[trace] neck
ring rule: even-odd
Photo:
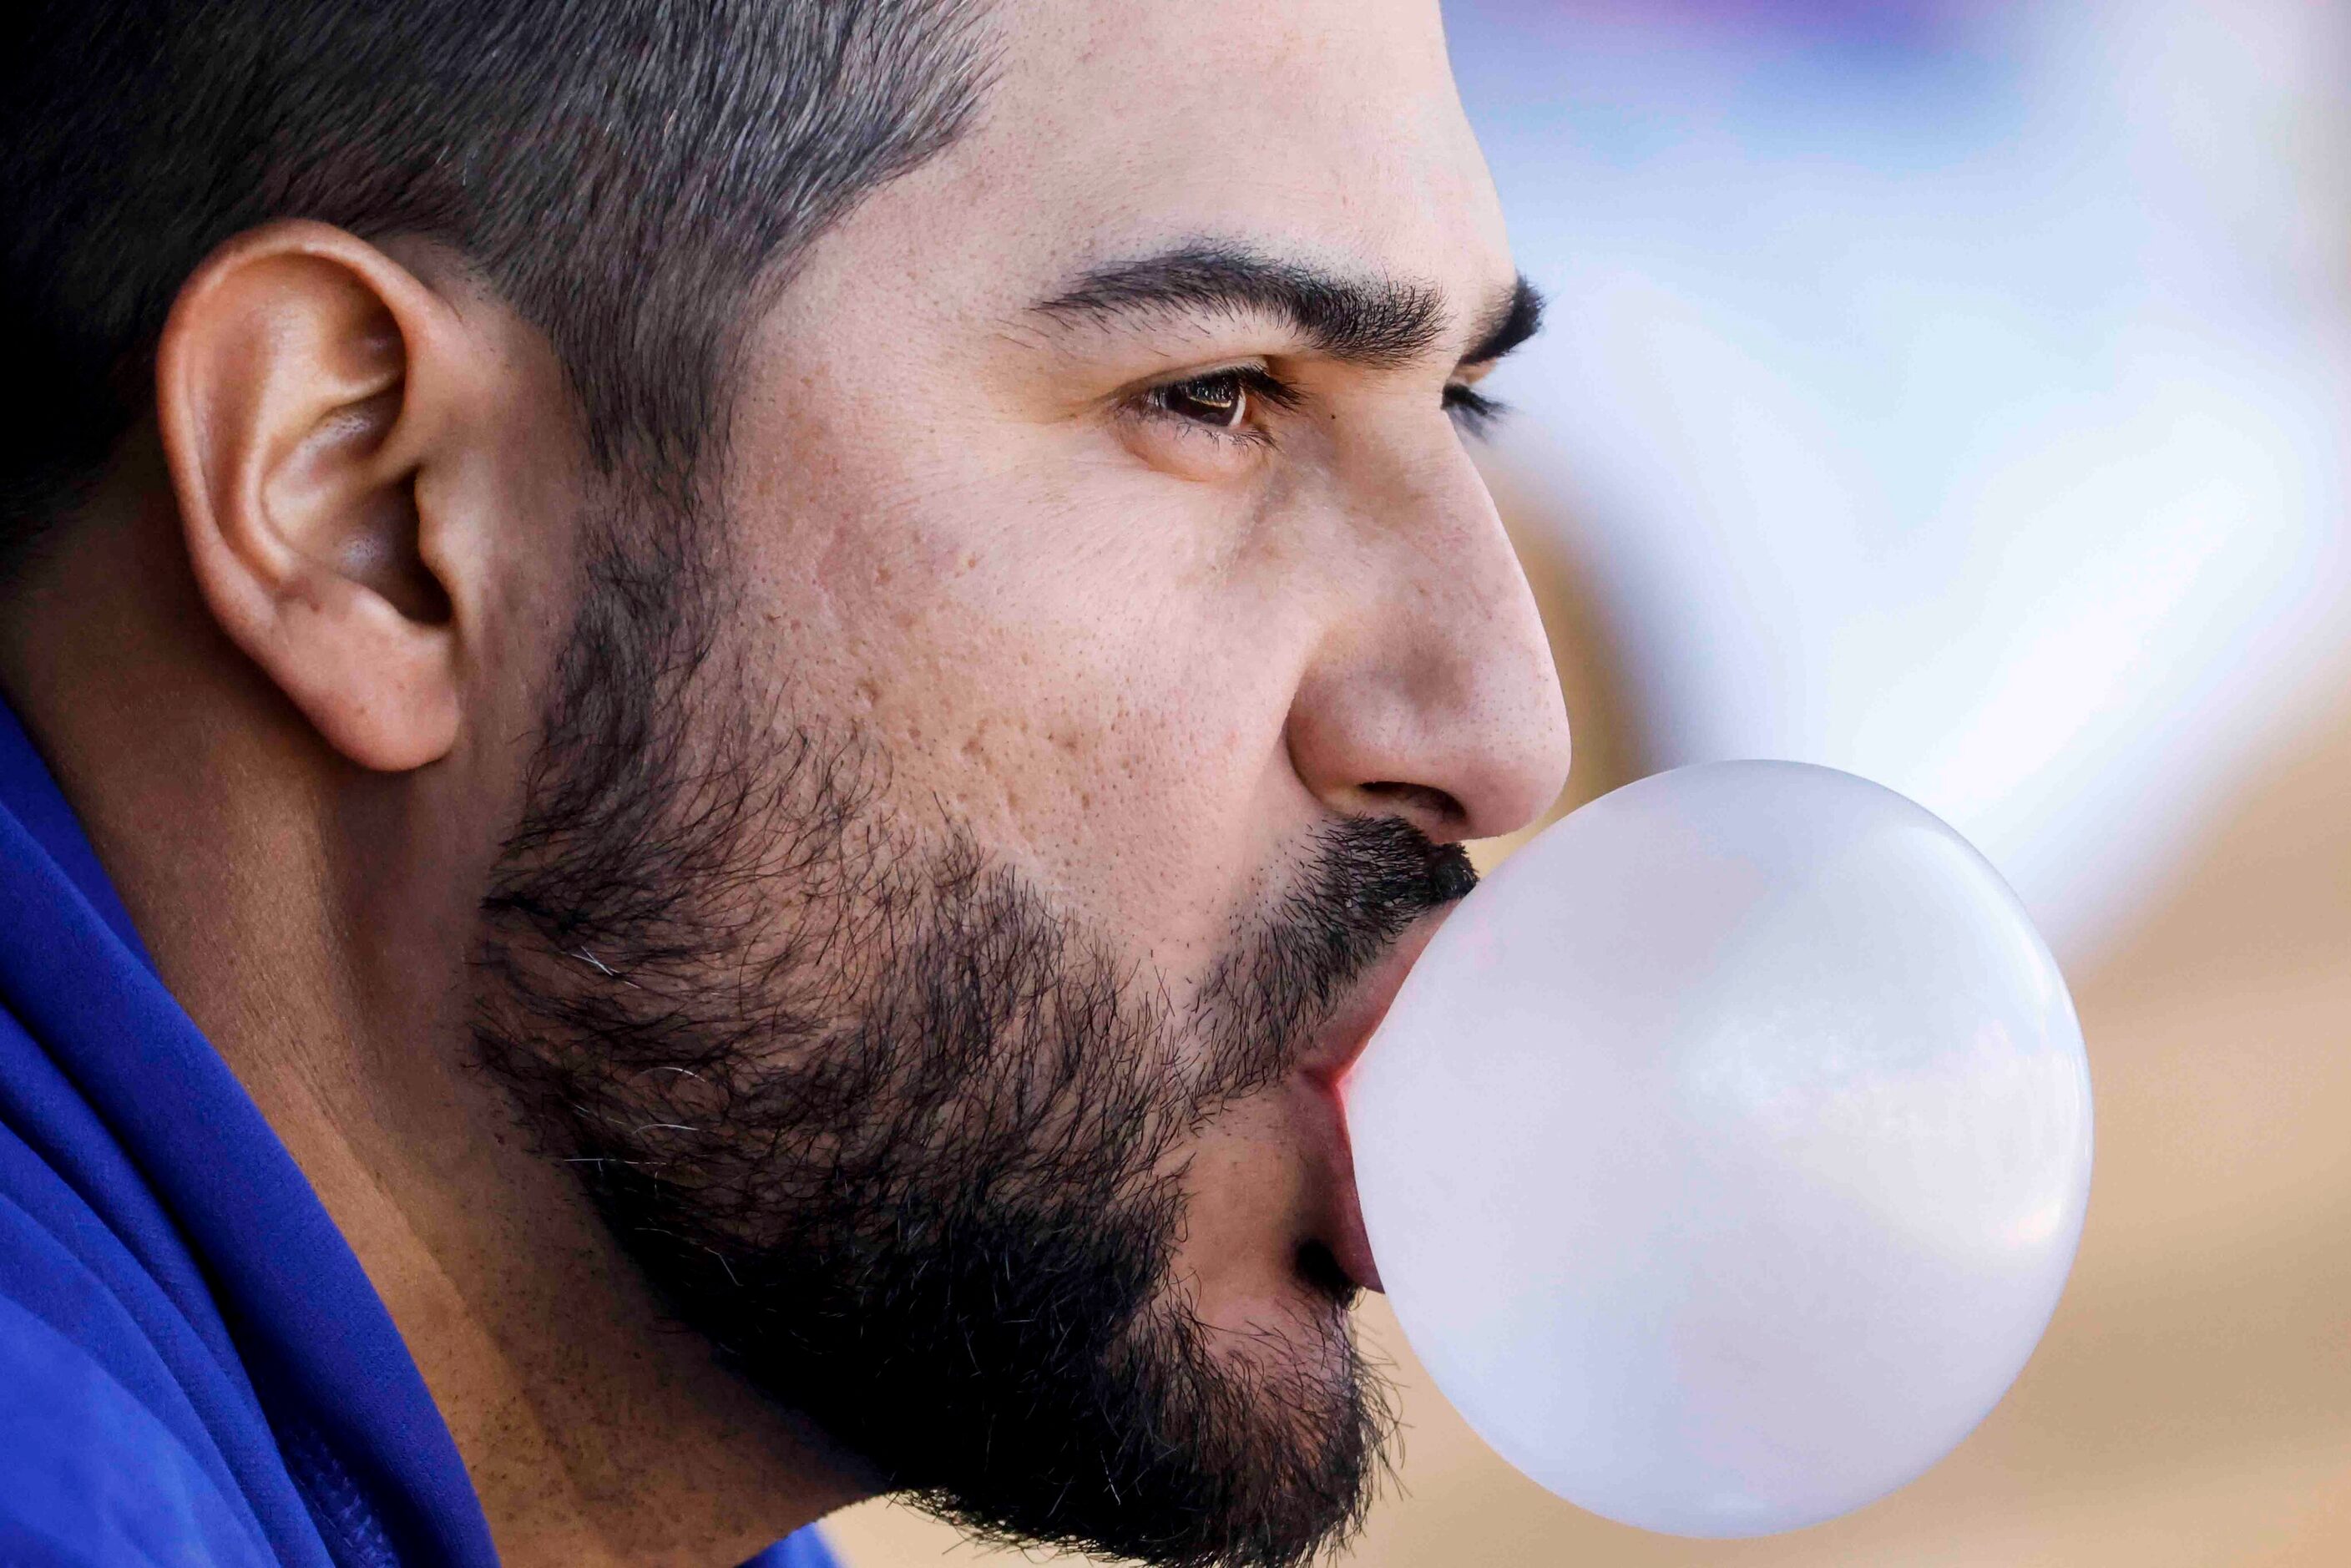
[[[480,802],[515,800],[526,756],[459,755],[410,775],[371,774],[340,762],[213,627],[189,579],[167,501],[151,499],[92,517],[0,616],[0,684],[61,782],[169,987],[228,1062],[319,1194],[392,1312],[465,1459],[504,1560],[515,1565],[735,1562],[856,1494],[846,1469],[716,1364],[699,1339],[675,1332],[567,1174],[531,1149],[494,1083],[471,1062],[466,979],[475,891],[485,884],[504,817]]]

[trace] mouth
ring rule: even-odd
[[[1318,1032],[1314,1044],[1298,1067],[1297,1078],[1310,1103],[1309,1120],[1318,1164],[1323,1167],[1325,1197],[1318,1226],[1300,1248],[1299,1267],[1309,1281],[1342,1300],[1359,1289],[1384,1290],[1361,1213],[1344,1105],[1344,1082],[1385,1016],[1404,979],[1444,918],[1442,910],[1419,921],[1358,983],[1352,994]]]

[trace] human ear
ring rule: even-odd
[[[457,739],[462,703],[459,636],[468,550],[460,504],[434,481],[444,470],[464,471],[473,350],[452,307],[385,253],[343,231],[311,222],[278,222],[236,236],[210,256],[183,287],[157,346],[156,413],[191,567],[206,607],[225,632],[287,696],[331,747],[360,766],[391,772],[416,768],[448,754]]]

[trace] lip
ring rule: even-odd
[[[1358,1286],[1376,1291],[1384,1290],[1364,1222],[1355,1184],[1353,1153],[1344,1107],[1344,1079],[1370,1043],[1405,979],[1447,912],[1438,911],[1416,923],[1356,985],[1352,994],[1318,1033],[1314,1049],[1301,1062],[1298,1072],[1319,1108],[1332,1176],[1330,1214],[1321,1239],[1342,1270]]]

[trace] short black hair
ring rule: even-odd
[[[235,233],[277,217],[315,218],[371,239],[414,234],[449,245],[551,341],[576,393],[590,454],[601,469],[650,476],[666,490],[689,485],[725,417],[737,329],[757,290],[788,276],[794,256],[868,191],[946,147],[975,115],[988,65],[977,0],[13,0],[0,38],[0,344],[24,398],[0,423],[0,580],[11,575],[103,471],[119,439],[151,406],[153,346],[179,287],[209,252]]]

